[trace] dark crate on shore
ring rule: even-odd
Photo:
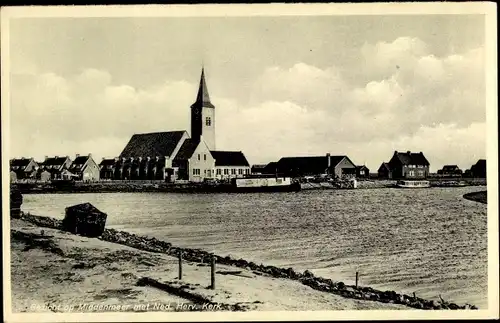
[[[66,210],[65,217],[63,221],[63,227],[65,231],[90,237],[97,237],[103,234],[105,226],[107,215],[99,210],[89,203],[84,203],[65,208]]]

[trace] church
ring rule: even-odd
[[[125,147],[118,158],[112,159],[103,159],[100,165],[101,179],[120,180],[164,180],[168,182],[182,181],[199,182],[209,179],[217,179],[221,180],[244,176],[250,174],[250,166],[242,151],[222,151],[216,149],[216,135],[215,131],[216,121],[215,107],[211,102],[206,83],[204,69],[202,68],[201,76],[196,100],[191,106],[191,129],[190,134],[186,131],[177,131],[134,134]]]

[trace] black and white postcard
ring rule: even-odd
[[[434,318],[498,318],[498,153],[496,4],[487,2],[439,3],[145,5],[141,6],[2,7],[2,190],[3,202],[4,306],[6,322],[107,321],[307,320]]]

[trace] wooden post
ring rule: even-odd
[[[356,288],[358,288],[358,280],[359,276],[358,272],[356,272]]]
[[[178,256],[178,260],[179,260],[178,264],[179,268],[178,267],[179,273],[178,277],[180,281],[182,278],[182,251],[179,251]]]
[[[211,260],[211,283],[210,287],[211,289],[215,289],[215,256],[212,255]]]

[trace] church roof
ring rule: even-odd
[[[250,166],[244,154],[240,151],[209,151],[215,160],[215,166]]]
[[[192,139],[186,139],[176,155],[177,156],[173,159],[176,160],[186,160],[190,158],[191,158],[199,143],[200,142],[197,142]]]
[[[140,134],[134,134],[120,155],[120,158],[127,157],[152,157],[158,156],[162,157],[171,155],[184,134],[186,131],[171,131],[169,132],[160,132]]]
[[[210,99],[208,89],[206,84],[205,77],[204,68],[202,68],[198,92],[197,96],[196,101],[193,105],[201,105],[205,107],[209,107],[214,108],[216,107],[210,102]]]

